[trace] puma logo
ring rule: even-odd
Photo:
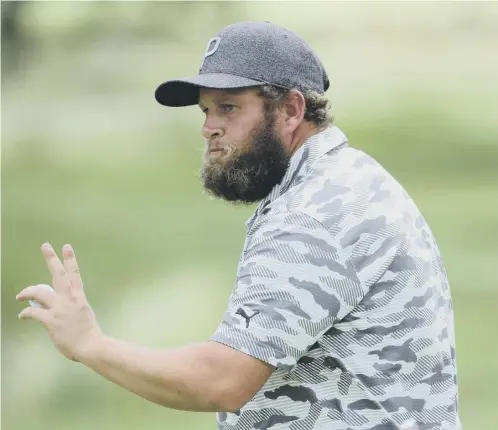
[[[260,313],[260,311],[255,311],[251,316],[247,315],[246,311],[244,309],[240,308],[234,313],[241,316],[246,320],[246,329],[247,327],[248,329],[250,320],[256,315]]]
[[[200,71],[202,71],[203,66],[206,59],[207,58],[215,53],[218,49],[221,39],[220,37],[212,37],[214,38],[209,39],[203,59],[200,67]]]

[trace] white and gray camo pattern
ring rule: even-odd
[[[431,430],[462,429],[458,414],[458,396],[452,300],[448,281],[439,250],[429,226],[406,191],[378,162],[362,151],[350,147],[344,134],[335,125],[307,140],[293,156],[285,179],[263,200],[247,223],[247,234],[238,269],[236,284],[230,298],[228,308],[212,340],[228,345],[276,367],[275,371],[262,389],[238,413],[217,413],[218,430],[392,430],[396,429]]]

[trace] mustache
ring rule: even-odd
[[[203,150],[204,154],[206,154],[212,151],[219,150],[229,150],[235,153],[241,153],[248,149],[246,144],[241,145],[237,145],[233,143],[225,142],[221,142],[218,140],[211,141],[209,140],[204,140],[204,146]]]

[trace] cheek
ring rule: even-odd
[[[233,141],[239,141],[244,139],[247,135],[246,124],[241,120],[236,118],[232,118],[226,125],[225,130],[227,136],[226,137]]]
[[[261,120],[258,118],[257,120],[252,118],[235,118],[226,126],[226,141],[236,151],[245,149],[249,146],[254,138],[259,132],[261,125]]]

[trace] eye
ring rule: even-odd
[[[221,104],[220,106],[220,110],[225,113],[229,113],[234,111],[235,107],[234,105],[230,104]]]

